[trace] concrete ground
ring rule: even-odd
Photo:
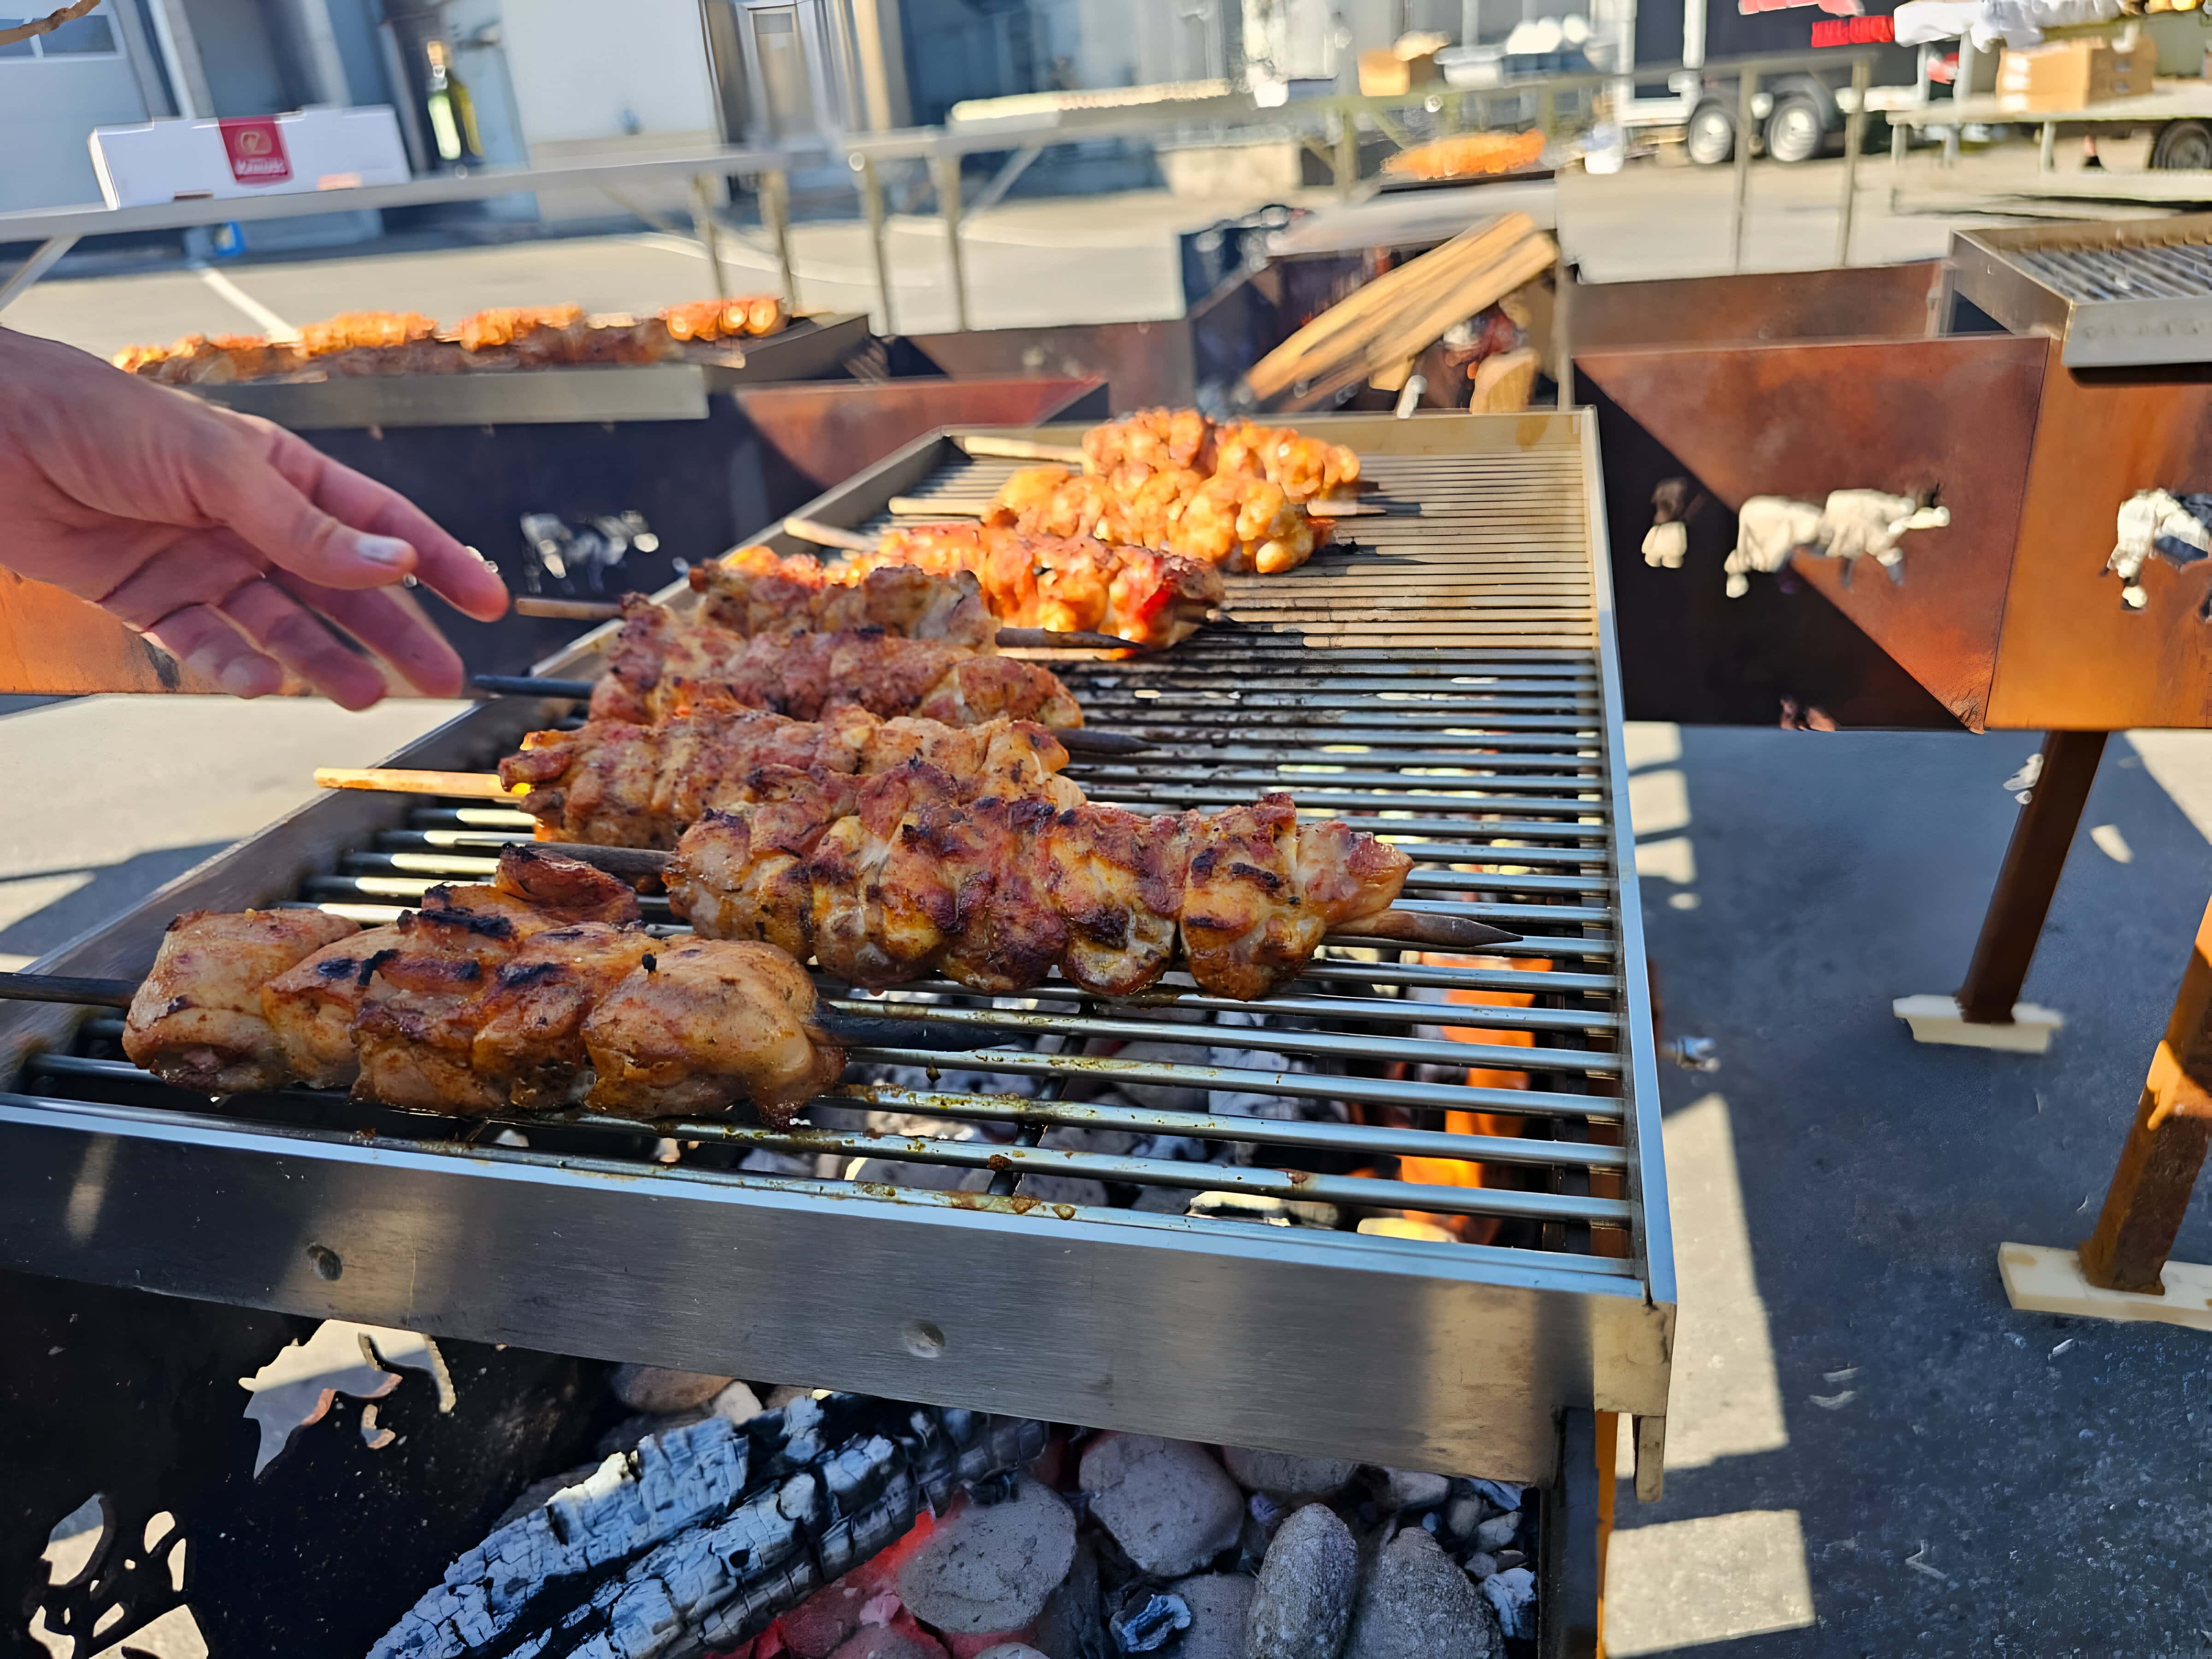
[[[1996,1270],[2001,1242],[2073,1245],[2089,1231],[2212,884],[2212,734],[2148,733],[2113,740],[2026,989],[2069,1021],[2045,1058],[1915,1045],[1888,1010],[1893,996],[1956,987],[2016,808],[2002,784],[2035,746],[2033,735],[1831,734],[1644,726],[1631,733],[1639,861],[1673,878],[1645,878],[1644,911],[1668,1033],[1714,1038],[1720,1070],[1662,1077],[1680,1302],[1664,1500],[1639,1507],[1623,1480],[1608,1599],[1610,1653],[1741,1656],[2193,1655],[2212,1650],[2212,1339],[2199,1332],[2013,1313]],[[2177,1260],[2212,1262],[2212,1219],[2200,1194],[2178,1243]]]

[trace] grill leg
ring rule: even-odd
[[[2207,907],[2165,1036],[2155,1054],[2095,1231],[2079,1250],[2082,1274],[2090,1285],[2108,1290],[2163,1296],[2162,1272],[2212,1139],[2212,906]]]
[[[2009,1024],[2108,737],[2103,732],[2054,732],[2047,733],[2041,751],[2043,768],[2013,831],[1959,1000],[1961,1018],[1973,1024]]]
[[[1597,1414],[1587,1407],[1570,1407],[1562,1413],[1560,1455],[1555,1484],[1547,1490],[1540,1548],[1538,1651],[1543,1659],[1595,1659],[1600,1651],[1600,1624],[1602,1586],[1600,1563],[1601,1482],[1611,1483],[1612,1469],[1599,1469]]]

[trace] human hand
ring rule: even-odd
[[[288,672],[349,709],[366,708],[386,694],[386,676],[337,635],[349,635],[426,696],[455,696],[463,689],[462,661],[432,624],[386,589],[410,575],[478,621],[501,616],[508,596],[492,568],[397,493],[332,460],[285,429],[121,372],[69,346],[0,329],[0,564],[94,602],[234,695],[253,698],[279,690]]]

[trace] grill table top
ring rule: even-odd
[[[2212,362],[2212,215],[2198,214],[2153,221],[2066,224],[1954,233],[1950,258],[1955,291],[2015,334],[2044,333],[2061,340],[2061,362],[2072,368],[2142,366]]]
[[[1096,726],[1148,734],[1157,751],[1070,765],[1091,798],[1151,811],[1223,805],[1289,787],[1307,816],[1341,816],[1396,842],[1418,860],[1403,903],[1459,908],[1526,935],[1481,959],[1332,945],[1285,996],[1249,1006],[1199,996],[1179,974],[1137,1003],[1110,1003],[1055,979],[1028,997],[988,999],[942,982],[895,992],[901,1013],[975,1030],[968,1053],[855,1049],[848,1082],[792,1131],[704,1122],[669,1129],[698,1149],[664,1167],[637,1125],[588,1118],[459,1123],[298,1091],[209,1103],[156,1085],[118,1057],[112,1020],[28,1006],[0,1011],[0,1043],[46,1040],[0,1101],[0,1261],[39,1271],[565,1352],[793,1381],[1194,1438],[1533,1481],[1550,1475],[1562,1405],[1663,1416],[1674,1302],[1632,842],[1613,811],[1625,794],[1593,428],[1584,416],[1309,421],[1359,449],[1381,499],[1407,515],[1349,521],[1349,541],[1290,576],[1232,580],[1229,623],[1156,657],[1056,660]],[[440,880],[481,877],[501,843],[531,833],[520,812],[349,793],[319,800],[43,966],[58,972],[140,972],[177,909],[308,902],[379,922]],[[928,438],[823,498],[808,516],[862,525],[893,495],[974,495],[1008,471]],[[521,698],[486,704],[393,758],[395,765],[483,765],[554,708]],[[1501,1218],[1508,1242],[1486,1245],[1330,1231],[1323,1207]],[[1449,1186],[1401,1158],[1480,1160],[1513,1185]],[[1497,990],[1534,992],[1528,1007],[1437,1006]],[[1197,1142],[1234,1146],[1236,1163],[1194,1162]],[[589,642],[545,668],[570,674],[593,660]]]

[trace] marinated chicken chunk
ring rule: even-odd
[[[192,912],[179,916],[164,935],[152,969],[140,986],[127,1012],[122,1044],[130,1059],[165,1081],[194,1091],[222,1093],[283,1086],[293,1075],[283,1041],[264,1012],[263,987],[327,945],[358,932],[357,924],[314,909],[232,913]]]
[[[788,1123],[805,1103],[836,1082],[844,1069],[844,1051],[816,1024],[814,989],[804,971],[784,952],[755,942],[695,939],[659,948],[598,1004],[584,1024],[584,1040],[596,1078],[586,1103],[594,1110],[645,1119],[724,1112],[748,1100],[771,1126]]]

